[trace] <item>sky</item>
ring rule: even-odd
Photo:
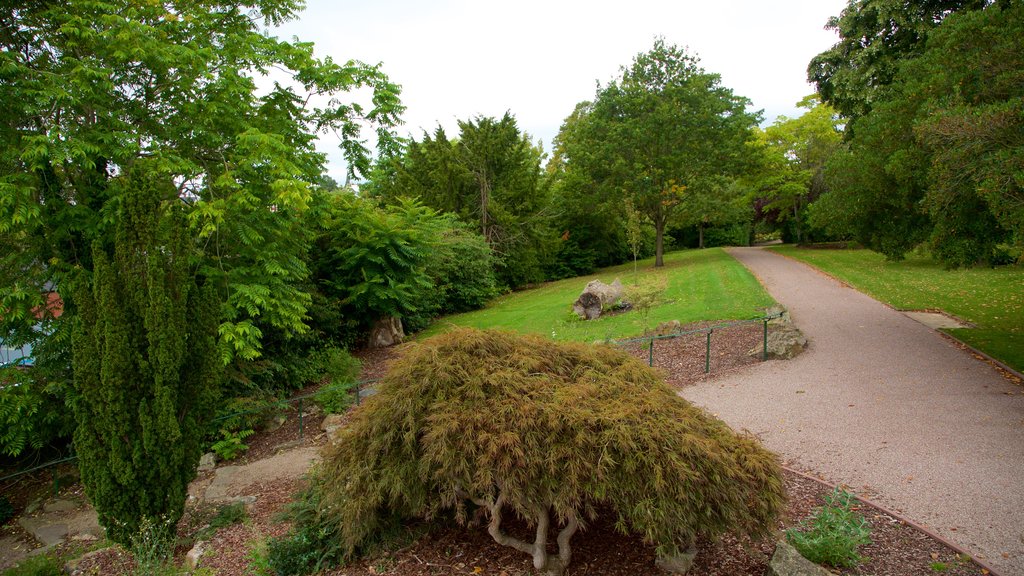
[[[314,42],[317,57],[329,56],[341,63],[354,59],[382,66],[382,70],[402,88],[402,101],[407,108],[399,134],[420,139],[440,125],[451,135],[457,134],[457,121],[482,116],[500,117],[507,111],[514,115],[521,130],[542,141],[548,152],[562,122],[580,101],[592,100],[598,82],[608,83],[638,54],[650,50],[658,36],[699,56],[703,69],[721,75],[723,85],[752,101],[754,110],[763,110],[766,125],[781,115],[796,117],[802,112],[794,104],[815,90],[805,81],[808,61],[837,42],[836,34],[823,28],[830,16],[839,15],[847,0],[694,0],[609,2],[601,0],[518,0],[514,2],[479,0],[309,0],[297,19],[269,32],[277,37]],[[345,181],[345,165],[338,150],[336,136],[323,136],[318,147],[328,155],[330,175],[340,182]]]

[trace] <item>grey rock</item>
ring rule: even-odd
[[[62,499],[56,499],[54,500],[48,501],[43,504],[43,511],[47,513],[55,513],[72,511],[76,509],[81,505],[79,502]]]
[[[831,572],[805,558],[787,542],[783,540],[778,542],[765,576],[831,576]]]
[[[34,538],[44,546],[51,546],[62,542],[71,530],[66,522],[54,522],[45,518],[21,518],[18,522],[20,526]]]
[[[767,340],[767,358],[772,359],[791,359],[805,350],[808,342],[806,336],[798,329],[791,325],[770,328]],[[763,344],[754,347],[747,353],[752,356],[759,357],[764,353]]]
[[[206,541],[199,541],[186,553],[185,560],[186,565],[189,570],[194,570],[198,568],[201,558],[205,552],[208,542]]]
[[[657,556],[655,564],[660,568],[673,574],[682,575],[686,574],[693,566],[697,552],[696,548],[692,546],[690,548],[674,556]]]
[[[597,280],[590,281],[573,305],[573,310],[580,318],[591,320],[600,317],[602,311],[618,303],[623,297],[625,290],[620,280],[616,278],[610,285]]]
[[[400,318],[391,317],[378,320],[372,326],[368,344],[369,348],[385,348],[399,343],[403,341],[405,336]]]
[[[216,454],[212,452],[204,453],[199,462],[198,469],[199,472],[211,471],[215,469],[216,465]]]

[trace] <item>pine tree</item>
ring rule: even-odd
[[[111,539],[126,545],[143,525],[160,527],[160,537],[170,538],[184,507],[188,484],[194,477],[202,446],[203,425],[211,417],[222,370],[216,347],[218,311],[210,286],[199,287],[188,263],[191,253],[179,201],[175,196],[171,177],[140,171],[143,175],[129,175],[118,215],[112,259],[107,248],[98,242],[93,246],[94,268],[90,278],[83,273],[75,298],[81,311],[73,337],[76,398],[74,406],[77,423],[74,439],[85,489]]]

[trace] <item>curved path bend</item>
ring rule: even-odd
[[[687,388],[681,395],[721,417],[734,428],[751,430],[790,465],[839,483],[926,526],[979,557],[1004,576],[1024,576],[1024,396],[1020,388],[931,329],[797,261],[758,248],[730,249],[730,253],[749,268],[777,301],[788,308],[793,320],[809,339],[809,349],[791,361],[762,363],[754,368]]]

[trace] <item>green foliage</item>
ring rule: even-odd
[[[426,264],[434,246],[439,219],[436,212],[413,201],[403,200],[392,206],[382,207],[343,191],[326,197],[327,215],[322,225],[324,230],[317,242],[318,249],[314,255],[315,278],[319,288],[327,295],[338,299],[366,325],[383,318],[392,317],[402,318],[419,311],[421,297],[430,287],[430,278],[426,270]]]
[[[492,535],[500,531],[500,514],[511,511],[538,527],[551,516],[562,528],[560,550],[566,547],[577,522],[592,522],[599,509],[607,509],[621,532],[636,534],[668,553],[687,546],[697,534],[713,537],[727,531],[756,537],[770,532],[784,498],[778,459],[749,436],[735,434],[723,423],[689,404],[661,381],[655,372],[621,351],[603,346],[557,343],[541,337],[462,329],[419,343],[396,362],[326,455],[318,480],[317,518],[329,519],[336,533],[330,540],[346,557],[383,529],[394,515],[430,519],[452,510],[461,523],[467,519],[467,498],[490,510]],[[544,546],[535,550],[534,566],[549,571],[568,563],[564,554],[538,561]]]
[[[71,425],[68,419],[63,417],[66,410],[61,387],[47,383],[42,372],[34,369],[27,370],[11,366],[0,367],[0,453],[15,457],[27,449],[37,450],[70,433]]]
[[[182,514],[188,486],[202,452],[206,424],[213,414],[222,372],[216,342],[219,313],[210,285],[198,286],[189,264],[191,252],[171,175],[149,171],[141,162],[127,178],[131,186],[122,192],[121,208],[117,214],[112,258],[98,241],[93,247],[94,272],[83,273],[74,296],[79,308],[74,336],[75,445],[84,488],[111,540],[127,545],[146,519],[173,527]]]
[[[797,118],[780,117],[763,132],[758,132],[758,142],[763,158],[756,185],[757,208],[761,219],[781,229],[784,241],[802,243],[816,240],[822,234],[817,230],[809,229],[807,221],[807,206],[827,190],[824,175],[825,164],[840,147],[842,136],[841,128],[843,121],[833,108],[820,102],[817,97],[809,96],[797,104],[806,111]]]
[[[650,52],[637,55],[630,67],[624,69],[621,78],[599,87],[593,103],[580,105],[564,126],[559,138],[560,152],[567,168],[583,179],[589,189],[600,189],[599,197],[632,198],[635,205],[655,226],[656,266],[662,266],[665,228],[674,217],[702,227],[736,219],[737,198],[732,181],[750,170],[752,158],[746,146],[759,115],[746,112],[750,102],[720,84],[720,76],[702,70],[696,57],[659,39]]]
[[[20,562],[14,567],[3,571],[2,576],[62,576],[64,572],[58,560],[52,555],[44,554],[30,557]]]
[[[358,377],[360,370],[360,364],[358,360],[343,350],[336,348],[328,348],[322,352],[325,384],[315,395],[314,400],[326,414],[343,413],[353,402],[352,388]]]
[[[935,255],[950,267],[990,264],[1005,259],[1001,245],[1012,244],[1019,250],[1024,229],[1024,210],[1020,209],[1024,189],[1018,176],[1024,166],[1024,123],[1019,114],[1024,98],[1021,79],[1024,69],[1020,39],[1024,30],[1024,6],[1011,2],[896,3],[879,1],[849,8],[851,21],[871,22],[883,13],[882,23],[895,13],[902,26],[896,35],[907,44],[893,51],[877,45],[887,70],[883,85],[869,89],[868,106],[847,124],[848,149],[836,154],[825,169],[830,190],[812,207],[811,222],[858,241],[896,261],[926,239]],[[880,5],[891,12],[879,12]],[[860,34],[852,42],[862,42]]]
[[[648,319],[652,308],[662,300],[667,286],[664,278],[656,278],[648,277],[642,281],[628,287],[626,291],[625,300],[631,304],[634,311],[640,315],[644,329],[649,328]]]
[[[878,255],[865,250],[802,250],[785,247],[772,249],[811,264],[899,310],[942,310],[973,324],[974,328],[949,330],[956,337],[1019,370],[1024,372],[1024,326],[1019,319],[1024,317],[1024,298],[1020,287],[1024,284],[1024,267],[1011,267],[944,270],[942,265],[926,255],[912,253],[903,262],[888,262]]]
[[[171,177],[178,200],[187,207],[189,232],[203,248],[197,263],[224,301],[219,332],[223,360],[258,358],[263,331],[257,321],[287,334],[302,334],[309,297],[300,283],[308,276],[304,258],[310,239],[301,217],[308,207],[311,185],[320,184],[326,158],[314,148],[316,131],[339,133],[342,151],[353,173],[369,173],[369,152],[360,133],[373,128],[382,154],[394,153],[398,142],[390,132],[400,115],[399,89],[376,66],[314,58],[312,44],[277,40],[263,30],[294,18],[302,3],[287,0],[219,1],[177,4],[76,0],[58,4],[14,0],[3,6],[6,33],[0,40],[0,240],[4,247],[0,268],[17,277],[16,282],[0,282],[3,332],[16,325],[31,326],[48,282],[56,287],[65,301],[65,315],[56,323],[71,324],[76,316],[70,283],[80,268],[91,271],[93,241],[111,246],[122,181],[138,161],[152,162]],[[279,69],[296,81],[265,88],[257,79],[270,69]]]
[[[134,532],[130,534],[128,547],[136,564],[135,568],[132,572],[133,576],[171,576],[177,572],[173,564],[173,537],[175,530],[176,522],[167,517],[154,517],[145,516],[136,524]]]
[[[232,431],[228,429],[220,429],[221,439],[211,444],[210,449],[215,452],[220,459],[225,460],[233,460],[248,450],[249,446],[243,442],[244,439],[254,434],[254,430],[250,429],[236,431]]]
[[[862,516],[851,509],[852,495],[846,491],[836,488],[833,493],[825,497],[825,506],[818,509],[810,519],[801,522],[799,529],[786,530],[786,538],[804,557],[816,563],[841,568],[850,568],[860,563],[862,558],[857,551],[860,546],[870,543],[870,525]]]
[[[339,529],[337,522],[332,516],[320,514],[322,493],[320,476],[314,473],[311,477],[311,485],[296,496],[286,509],[285,517],[294,522],[294,529],[283,537],[271,539],[267,544],[266,561],[274,574],[285,576],[314,573],[320,569],[340,564],[344,556],[342,544],[338,537]]]
[[[511,288],[544,280],[543,272],[553,255],[553,235],[549,229],[548,186],[541,173],[542,150],[520,131],[513,116],[507,113],[500,119],[484,117],[459,122],[459,139],[450,139],[440,127],[431,135],[424,133],[422,142],[411,141],[405,155],[390,160],[387,169],[378,171],[370,187],[371,193],[392,203],[403,197],[413,197],[436,210],[454,215],[477,230],[492,249],[495,279],[500,287]]]
[[[896,79],[901,61],[919,54],[931,32],[953,13],[981,9],[991,2],[984,0],[850,0],[840,16],[830,18],[825,28],[836,31],[840,39],[832,48],[814,57],[808,67],[808,80],[815,85],[823,100],[847,118],[856,119],[870,112],[875,102],[887,99],[889,85]]]
[[[213,420],[216,424],[216,429],[210,432],[220,434],[221,430],[236,431],[250,429],[254,430],[262,428],[265,422],[285,407],[283,402],[279,402],[274,396],[253,394],[255,395],[234,397],[223,402],[217,410]]]

